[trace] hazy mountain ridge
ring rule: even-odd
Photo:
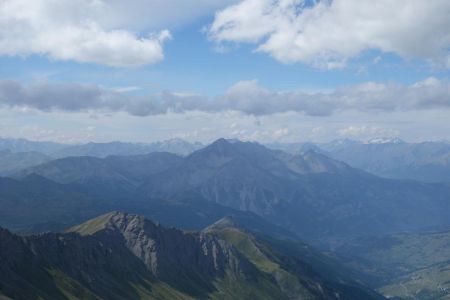
[[[9,150],[12,152],[39,152],[50,156],[53,153],[67,146],[67,145],[59,143],[43,141],[32,141],[24,139],[4,138],[0,138],[0,150]]]
[[[154,175],[141,188],[151,196],[164,196],[189,190],[195,190],[211,201],[237,209],[252,211],[277,223],[281,224],[302,235],[321,236],[347,234],[353,234],[357,231],[368,232],[411,229],[412,223],[415,228],[433,226],[437,224],[448,224],[449,200],[449,191],[446,185],[419,184],[412,182],[383,179],[352,168],[344,164],[312,151],[307,152],[299,157],[268,149],[258,144],[237,142],[230,143],[225,140],[219,140],[211,145],[185,158],[183,163],[176,167]],[[307,162],[308,167],[296,168]],[[411,219],[410,223],[402,221],[406,218]]]
[[[20,237],[0,228],[0,256],[4,262],[0,266],[0,292],[15,299],[67,299],[65,297],[107,299],[191,299],[195,298],[222,299],[293,299],[300,298],[319,299],[360,299],[361,295],[366,299],[383,299],[379,295],[358,284],[332,283],[319,280],[320,276],[298,277],[301,283],[297,289],[286,291],[272,275],[262,270],[245,256],[241,250],[211,232],[196,232],[186,233],[176,229],[162,227],[136,215],[114,212],[89,221],[73,228],[68,233],[60,234],[48,233],[36,236]]]
[[[196,193],[206,200],[238,210],[254,212],[303,236],[313,238],[366,234],[377,234],[439,226],[450,225],[449,217],[450,207],[450,189],[448,185],[428,184],[379,178],[313,151],[292,155],[276,150],[270,150],[260,144],[219,139],[214,143],[183,158],[172,155],[155,153],[143,157],[109,157],[104,159],[84,157],[65,158],[26,170],[22,174],[37,174],[62,183],[78,184],[81,190],[91,193],[107,191],[103,195],[116,195],[134,193],[138,198],[167,199],[190,192]],[[89,163],[82,163],[92,160],[96,167],[91,168]]]
[[[83,156],[58,159],[49,162],[38,166],[25,169],[14,175],[19,178],[32,174],[36,174],[62,184],[78,184],[81,190],[94,193],[98,192],[103,193],[128,196],[136,194],[136,189],[142,182],[146,178],[154,174],[176,165],[182,160],[176,154],[154,152],[149,154],[129,156],[110,156],[104,159],[95,157]]]
[[[167,198],[147,198],[136,192],[118,194],[111,190],[104,190],[105,186],[97,186],[98,190],[93,191],[78,184],[61,184],[35,174],[31,174],[21,179],[0,178],[0,225],[16,232],[27,234],[38,233],[48,231],[60,231],[74,225],[85,221],[98,215],[114,210],[121,210],[140,214],[169,226],[174,226],[185,229],[194,230],[199,230],[228,215],[252,215],[252,219],[258,217],[250,212],[243,212],[205,200],[199,193],[188,192]]]
[[[118,204],[112,199],[108,199],[87,194],[79,190],[76,186],[60,184],[42,177],[35,175],[30,175],[20,180],[0,177],[0,222],[0,226],[17,231],[32,232],[39,231],[38,228],[43,227],[44,230],[49,230],[48,226],[60,230],[76,222],[90,218],[100,214],[106,210],[112,210]]]
[[[0,150],[0,176],[4,176],[11,175],[23,169],[39,165],[49,161],[53,159],[48,156],[39,152],[13,152],[8,149],[6,150]]]
[[[267,143],[268,148],[279,149],[294,154],[305,153],[311,150],[346,163],[353,167],[384,177],[398,179],[410,179],[429,182],[450,182],[450,142],[432,142],[408,143],[396,138],[380,138],[364,142],[346,139],[338,140],[327,143]],[[167,152],[185,156],[190,154],[204,147],[202,143],[190,143],[180,139],[172,139],[164,141],[149,143],[129,143],[123,142],[93,143],[70,145],[47,142],[35,142],[22,139],[0,139],[0,150],[9,150],[14,153],[19,152],[39,152],[54,158],[61,158],[73,156],[90,156],[102,158],[109,156],[119,156],[140,155],[155,152]],[[33,161],[29,166],[36,165]],[[16,171],[22,167],[13,169]]]
[[[169,140],[150,143],[127,143],[123,142],[95,143],[91,142],[86,144],[68,146],[54,153],[53,156],[60,158],[72,156],[92,156],[102,158],[109,156],[140,155],[148,154],[154,152],[167,152],[179,155],[187,155],[203,147],[202,143],[190,143],[180,139],[171,139]]]
[[[450,143],[446,142],[431,142],[409,143],[403,141],[397,138],[382,138],[380,139],[374,139],[367,142],[356,141],[347,139],[337,140],[327,143],[323,143],[313,144],[309,143],[285,144],[269,144],[269,146],[274,148],[288,151],[292,153],[301,153],[311,149],[348,164],[354,167],[382,177],[398,179],[409,179],[430,182],[450,182]]]
[[[24,152],[38,152],[54,158],[61,158],[73,156],[90,156],[104,158],[108,156],[121,155],[137,155],[146,154],[154,152],[167,152],[185,156],[205,146],[199,142],[191,143],[177,138],[147,143],[136,143],[116,141],[99,143],[100,142],[92,142],[77,144],[69,144],[41,141],[32,141],[24,139],[0,138],[0,151],[8,150],[13,153]]]

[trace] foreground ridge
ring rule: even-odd
[[[103,215],[71,228],[64,233],[48,233],[24,237],[13,234],[6,230],[0,228],[0,258],[3,263],[0,266],[0,294],[16,299],[195,299],[295,299],[307,297],[311,299],[358,299],[362,295],[367,299],[383,298],[357,284],[337,284],[324,279],[317,273],[301,273],[294,268],[287,271],[280,264],[278,270],[282,276],[282,280],[275,280],[276,274],[260,267],[247,253],[235,245],[233,241],[213,230],[214,226],[200,232],[186,232],[173,228],[166,228],[140,216],[116,211]],[[274,264],[283,258],[276,250],[270,250],[273,256],[268,261]],[[249,233],[241,232],[258,245],[263,245]],[[295,263],[298,259],[291,257],[291,261]],[[292,288],[287,289],[285,284],[290,284]],[[270,249],[270,245],[266,244],[266,249]],[[222,224],[222,229],[227,225]]]

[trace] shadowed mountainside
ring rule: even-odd
[[[144,199],[168,199],[194,193],[211,202],[237,210],[253,212],[310,240],[314,239],[345,238],[362,234],[377,234],[437,227],[450,225],[450,186],[442,184],[430,184],[380,178],[353,168],[344,163],[334,160],[314,151],[293,155],[280,151],[268,149],[258,144],[220,139],[210,145],[183,158],[165,153],[155,153],[145,156],[122,156],[104,158],[74,157],[54,161],[22,171],[22,175],[35,173],[55,181],[77,185],[79,190],[91,194],[114,197],[129,195]]]
[[[236,246],[214,233],[211,228],[207,231],[186,233],[173,228],[165,228],[136,215],[115,212],[104,215],[72,228],[66,234],[47,233],[36,236],[20,237],[5,230],[0,230],[0,257],[3,262],[0,266],[0,290],[4,295],[17,299],[66,299],[70,298],[93,299],[275,299],[343,299],[382,299],[382,297],[356,282],[333,282],[322,277],[296,258],[291,258],[290,273],[283,273],[282,279],[277,279],[276,274],[264,269],[250,257],[246,251]],[[283,258],[273,251],[269,261],[274,265]]]

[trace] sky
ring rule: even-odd
[[[180,138],[190,141],[208,142],[221,137],[264,142],[321,142],[344,138],[367,140],[383,137],[398,137],[407,141],[450,140],[450,2],[446,0],[381,0],[377,1],[361,0],[308,1],[298,0],[41,0],[0,0],[0,136],[71,143],[120,141],[143,142]]]

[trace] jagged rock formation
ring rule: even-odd
[[[313,277],[300,279],[309,283],[291,291],[286,285],[280,286],[275,274],[263,270],[242,251],[210,230],[199,232],[185,232],[172,228],[165,228],[140,216],[117,212],[112,212],[75,227],[64,233],[47,233],[35,236],[21,237],[1,228],[0,233],[0,293],[13,299],[204,299],[342,299],[341,295],[355,296],[344,299],[359,299],[364,294],[366,299],[382,298],[371,291],[346,285],[336,286],[330,285]]]

